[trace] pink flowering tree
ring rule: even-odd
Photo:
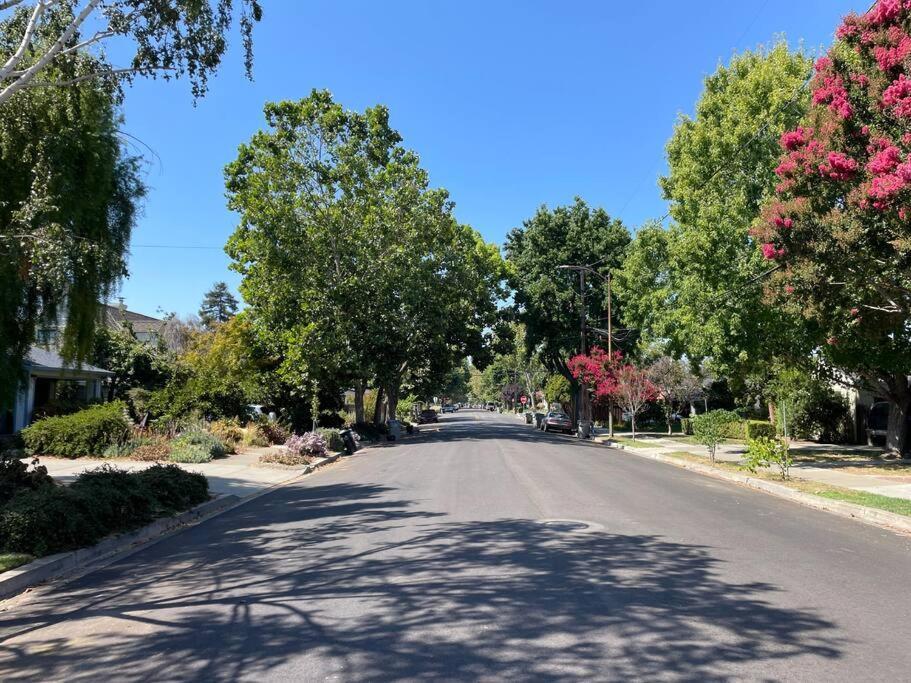
[[[622,361],[622,354],[618,351],[610,355],[604,350],[598,346],[593,346],[588,354],[579,354],[567,360],[567,366],[574,379],[586,385],[591,393],[593,401],[597,403],[604,403],[610,400],[615,392],[617,384],[615,373]]]
[[[636,419],[649,402],[655,400],[658,396],[658,390],[650,379],[648,371],[637,367],[631,364],[626,364],[618,367],[615,374],[616,384],[613,395],[616,401],[631,417],[632,437],[636,439]]]
[[[842,380],[888,398],[892,404],[887,445],[894,452],[908,451],[908,417],[911,412],[911,259],[911,0],[880,0],[866,15],[848,15],[836,32],[836,42],[825,57],[818,60],[811,86],[812,106],[803,124],[781,136],[782,157],[776,171],[779,183],[753,231],[765,258],[779,268],[768,280],[767,295],[772,302],[806,316],[817,331],[821,356]]]

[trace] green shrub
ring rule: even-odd
[[[339,429],[321,428],[316,431],[326,440],[327,449],[330,453],[344,450],[344,442],[341,436],[341,432]]]
[[[202,475],[185,472],[174,466],[154,466],[142,472],[129,473],[106,465],[101,468],[80,474],[71,486],[48,485],[32,490],[24,489],[0,508],[0,551],[12,553],[26,553],[37,556],[69,550],[93,544],[107,534],[129,530],[145,524],[158,515],[186,509],[208,499],[208,483]]]
[[[215,457],[221,456],[225,454],[224,446],[220,440],[211,434],[203,430],[193,429],[183,433],[171,442],[171,450],[169,459],[173,462],[198,464],[211,461]]]
[[[107,531],[121,531],[135,528],[149,522],[154,516],[156,501],[137,477],[126,471],[109,465],[104,465],[99,468],[81,473],[69,487],[71,491],[84,497],[91,505],[91,511],[98,525]]]
[[[112,444],[106,448],[102,454],[104,458],[126,458],[131,457],[138,448],[157,442],[156,437],[134,437],[123,443],[118,443]]]
[[[270,445],[268,440],[257,427],[256,425],[249,425],[244,431],[242,440],[242,444],[247,447],[265,447]]]
[[[169,465],[155,465],[139,472],[134,475],[157,501],[163,510],[170,511],[180,511],[204,502],[209,498],[207,478],[203,474],[187,472],[176,465]]]
[[[91,513],[88,500],[63,486],[54,486],[32,491],[24,491],[16,496],[0,510],[0,544],[5,552],[18,552],[38,556],[69,550],[95,543],[106,533]]]
[[[680,420],[681,432],[686,435],[693,435],[692,418],[681,418]]]
[[[34,490],[55,485],[53,479],[48,475],[46,467],[41,466],[31,467],[17,458],[0,458],[0,505],[5,504],[18,493],[25,490]]]
[[[775,438],[776,434],[776,429],[775,425],[767,421],[757,420],[749,420],[745,422],[745,434],[747,440],[762,438]]]
[[[741,466],[745,469],[754,473],[761,467],[777,467],[782,479],[789,479],[789,469],[792,464],[788,444],[782,440],[766,437],[762,437],[750,440],[744,460]]]
[[[725,438],[731,439],[744,440],[746,439],[746,421],[735,416],[737,418],[729,423],[728,424]]]
[[[113,444],[122,443],[129,437],[129,424],[124,415],[124,404],[119,401],[94,406],[70,415],[46,418],[38,421],[22,430],[22,437],[29,452],[41,455],[53,455],[66,457],[101,456],[107,447]]]
[[[725,410],[713,410],[694,417],[692,422],[695,439],[707,447],[712,464],[715,465],[715,455],[717,446],[727,438],[731,423],[739,421],[739,417],[735,413]]]
[[[269,444],[281,445],[285,443],[292,433],[290,430],[278,422],[267,418],[262,418],[256,422],[256,426],[261,435],[267,440]]]

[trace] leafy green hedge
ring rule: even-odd
[[[330,453],[344,450],[344,442],[341,436],[339,429],[327,428],[321,428],[316,430],[325,440],[327,445],[327,449]]]
[[[774,438],[776,435],[776,429],[774,425],[768,421],[758,420],[738,420],[738,421],[730,423],[727,434],[727,438],[743,440],[762,438]]]
[[[681,428],[681,432],[686,435],[693,435],[693,431],[692,418],[681,418],[680,421]]]
[[[129,437],[129,424],[124,414],[125,405],[119,401],[93,406],[73,414],[42,419],[22,430],[22,437],[29,452],[39,455],[50,455],[66,457],[101,456],[110,445],[124,442]]]
[[[220,439],[205,431],[195,429],[183,433],[171,442],[171,450],[169,458],[172,462],[195,464],[209,462],[214,458],[225,454],[225,448],[223,443]]]
[[[145,524],[156,518],[185,510],[208,499],[208,483],[204,476],[184,471],[175,465],[155,465],[143,471],[129,473],[106,465],[80,474],[71,486],[61,486],[51,483],[35,488],[23,488],[0,508],[0,547],[4,552],[23,553],[39,556],[91,545],[110,533],[129,531]]]

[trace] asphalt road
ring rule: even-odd
[[[0,680],[324,680],[463,679],[502,680],[595,679],[900,681],[911,679],[911,539],[668,466],[556,435],[543,435],[511,418],[473,410],[445,416],[439,430],[398,446],[364,452],[57,589],[39,594],[0,615]]]

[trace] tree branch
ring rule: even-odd
[[[169,67],[142,67],[138,68],[124,68],[95,72],[63,81],[55,81],[51,82],[45,81],[31,82],[21,87],[25,88],[48,87],[63,87],[75,84],[95,78],[112,75],[122,75],[132,73],[146,73],[154,71],[170,71],[175,69]]]
[[[16,50],[9,58],[0,69],[0,81],[6,79],[21,59],[30,44],[40,18],[44,11],[46,6],[43,1],[39,1],[35,6],[32,12],[20,43]]]

